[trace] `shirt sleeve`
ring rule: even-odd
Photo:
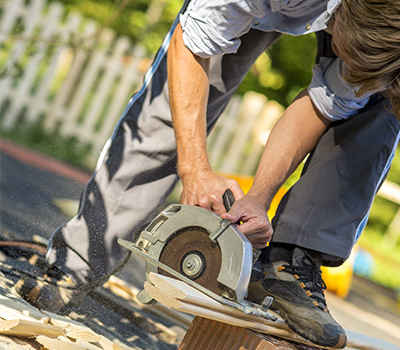
[[[344,80],[342,75],[343,61],[339,58],[335,59],[322,57],[319,63],[313,67],[313,78],[308,88],[309,96],[316,107],[327,120],[335,121],[348,118],[357,113],[359,109],[363,108],[368,103],[370,96],[374,93],[369,93],[365,94],[360,97],[355,96],[356,89]]]
[[[180,21],[183,32],[183,40],[187,48],[195,54],[204,58],[223,54],[236,53],[241,43],[239,37],[248,32],[255,17],[263,17],[270,9],[268,2],[259,0],[255,1],[241,0],[229,1],[228,3],[220,0],[192,0],[187,9],[180,17]]]

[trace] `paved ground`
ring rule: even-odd
[[[35,234],[48,240],[55,228],[64,223],[68,218],[55,204],[55,200],[76,200],[80,195],[84,183],[89,179],[89,175],[76,170],[56,161],[45,158],[2,140],[0,144],[0,236],[22,240],[31,240]],[[103,335],[112,340],[136,350],[175,350],[186,330],[173,321],[142,309],[136,304],[125,300],[114,295],[109,299],[103,299],[101,293],[90,297],[86,297],[82,305],[71,312],[68,316],[73,319],[85,324],[99,334]],[[16,266],[20,264],[23,270],[28,270],[22,258],[14,259],[0,251],[0,258],[2,270],[0,274],[0,286],[10,290],[19,277],[6,274],[2,275],[5,266]],[[144,275],[142,262],[136,263],[130,261],[121,274],[131,281],[138,281],[134,283],[139,287],[143,281],[139,283]],[[159,323],[173,329],[178,336],[176,342],[165,341],[165,334],[155,327],[154,323]],[[123,304],[131,311],[119,310],[113,305],[105,305],[105,300]],[[102,289],[103,294],[109,295],[106,289]],[[0,349],[4,348],[0,341]]]
[[[67,218],[55,204],[55,199],[68,200],[75,200],[79,197],[85,182],[89,179],[90,175],[16,146],[4,140],[0,143],[0,162],[0,233],[20,239],[28,239],[34,235],[39,235],[48,239],[55,228],[65,222]],[[328,295],[328,303],[332,313],[339,322],[349,331],[363,334],[364,340],[368,336],[379,338],[383,350],[400,349],[400,310],[394,301],[384,295],[373,285],[367,285],[364,280],[356,279],[347,300],[340,299],[333,295]],[[143,282],[143,261],[133,259],[123,269],[118,276],[139,288]],[[127,327],[126,339],[138,337],[143,340],[139,348],[158,349],[171,348],[158,340],[148,336],[137,327]],[[109,322],[115,328],[116,320],[111,317],[103,322]],[[101,317],[101,313],[92,314],[92,318]],[[377,340],[372,338],[368,341],[372,344]],[[134,346],[138,346],[138,339]],[[96,310],[97,305],[91,309]]]

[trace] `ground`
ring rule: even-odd
[[[159,315],[145,309],[135,301],[120,297],[104,286],[85,298],[79,307],[70,310],[62,315],[66,318],[80,323],[88,327],[96,333],[120,345],[131,349],[142,350],[176,350],[187,328],[182,322],[176,321],[169,315],[162,315],[159,310],[154,309]],[[13,287],[19,278],[20,274],[17,270],[35,274],[35,269],[23,256],[19,256],[8,249],[0,252],[1,271],[0,276],[0,297],[5,298],[11,303],[24,303]],[[14,349],[41,349],[34,341],[25,342],[20,339],[0,337],[0,349],[10,349],[11,343]],[[28,304],[25,309],[28,310]],[[0,320],[2,315],[0,311]]]
[[[73,211],[84,185],[91,175],[17,146],[4,140],[0,140],[1,181],[0,196],[0,236],[0,242],[5,239],[23,240],[42,239],[46,242],[56,228],[68,220],[70,203]],[[84,324],[108,338],[133,349],[169,350],[176,349],[190,323],[190,318],[183,319],[156,307],[144,308],[129,295],[114,293],[103,287],[85,299],[81,307],[71,311],[67,316]],[[327,294],[328,304],[332,313],[347,331],[366,334],[382,341],[390,342],[393,346],[385,342],[384,349],[400,349],[400,315],[392,298],[376,286],[366,283],[361,279],[355,279],[349,295],[346,300]],[[120,280],[126,283],[135,290],[142,288],[144,278],[143,261],[132,258],[117,275]],[[11,289],[20,276],[14,276],[0,271],[0,297],[6,293],[16,298],[17,294]],[[33,349],[38,348],[38,344],[29,344],[25,342],[23,348],[20,340],[0,337],[0,349]],[[4,263],[8,262],[11,266],[21,265],[22,269],[29,269],[24,258],[7,256],[3,251],[0,255],[0,266],[4,270]]]

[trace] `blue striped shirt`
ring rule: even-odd
[[[310,33],[326,29],[330,19],[340,4],[340,0],[192,0],[187,9],[180,17],[184,43],[194,54],[204,58],[236,52],[241,44],[240,37],[246,33],[252,28],[264,31],[275,31],[296,36]],[[324,58],[313,67],[313,77],[308,89],[310,97],[315,105],[325,118],[333,121],[347,118],[354,114],[367,103],[371,94],[355,98],[355,89],[342,79],[342,68],[343,62],[339,59],[332,59]]]

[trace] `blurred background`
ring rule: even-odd
[[[138,90],[157,50],[182,4],[180,0],[0,0],[0,134],[2,138],[46,154],[90,173],[94,169],[100,150],[111,134],[132,93]],[[210,136],[209,151],[215,170],[237,179],[245,191],[249,188],[263,147],[273,125],[298,92],[308,85],[316,52],[316,43],[314,34],[300,37],[283,36],[268,52],[257,60]],[[397,151],[387,180],[379,192],[371,210],[369,222],[348,263],[340,269],[325,269],[324,274],[329,288],[342,298],[347,298],[353,278],[358,276],[382,288],[400,307],[400,155]],[[280,191],[276,200],[295,182],[301,171],[301,166]],[[170,200],[178,200],[179,187]]]

